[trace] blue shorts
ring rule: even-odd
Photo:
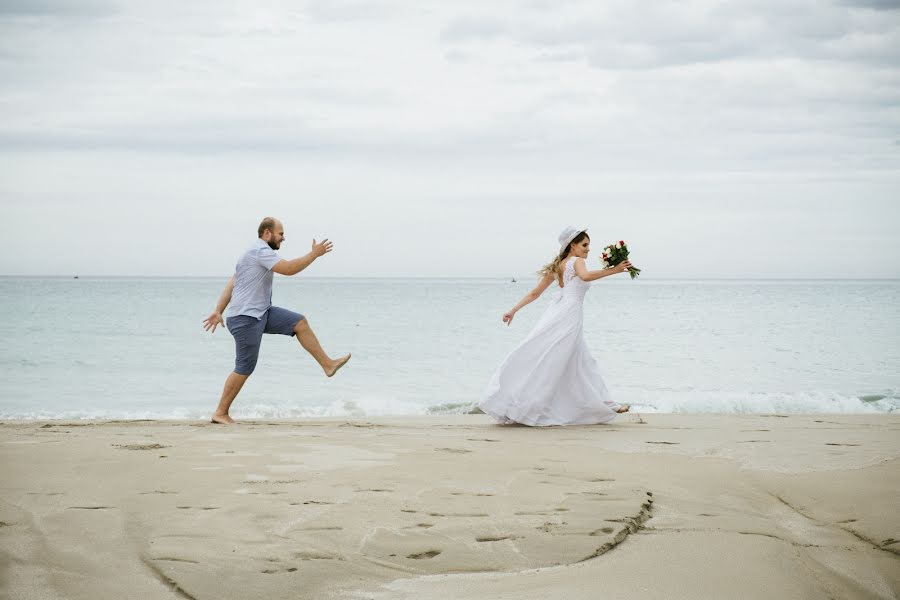
[[[293,336],[295,325],[305,317],[301,314],[280,307],[271,306],[260,319],[242,314],[226,318],[226,326],[235,339],[236,355],[234,372],[243,375],[250,375],[254,370],[257,363],[263,334],[277,334]]]

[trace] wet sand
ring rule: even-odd
[[[626,415],[612,425],[547,429],[496,426],[484,415],[435,417],[247,422],[231,427],[192,422],[8,422],[0,425],[0,592],[3,597],[27,599],[85,598],[453,599],[738,598],[896,598],[900,588],[900,517],[896,508],[900,479],[900,416],[744,416]]]

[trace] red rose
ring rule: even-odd
[[[621,239],[619,243],[623,246],[625,246],[625,242],[622,240]]]

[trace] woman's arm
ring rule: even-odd
[[[590,271],[586,267],[584,258],[576,258],[574,269],[579,278],[584,281],[589,282],[626,271],[631,265],[630,261],[625,261],[616,266],[605,269]]]
[[[549,286],[556,277],[551,273],[546,275],[541,279],[536,287],[525,295],[512,309],[503,315],[503,322],[509,325],[512,321],[516,312],[528,304],[539,298],[542,294]]]

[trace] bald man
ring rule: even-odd
[[[229,415],[230,406],[257,365],[263,333],[295,336],[303,348],[318,362],[327,377],[331,377],[350,360],[350,353],[338,359],[331,358],[325,353],[303,314],[271,305],[273,273],[289,276],[295,275],[332,250],[332,243],[326,239],[320,242],[312,241],[311,251],[306,255],[290,260],[281,259],[276,252],[285,239],[283,224],[275,218],[265,217],[258,227],[258,240],[238,260],[234,274],[224,289],[214,310],[203,322],[205,330],[212,332],[224,322],[235,340],[236,351],[235,368],[227,377],[219,404],[211,419],[214,423],[233,424],[234,420]],[[223,319],[223,313],[230,302],[227,319]]]

